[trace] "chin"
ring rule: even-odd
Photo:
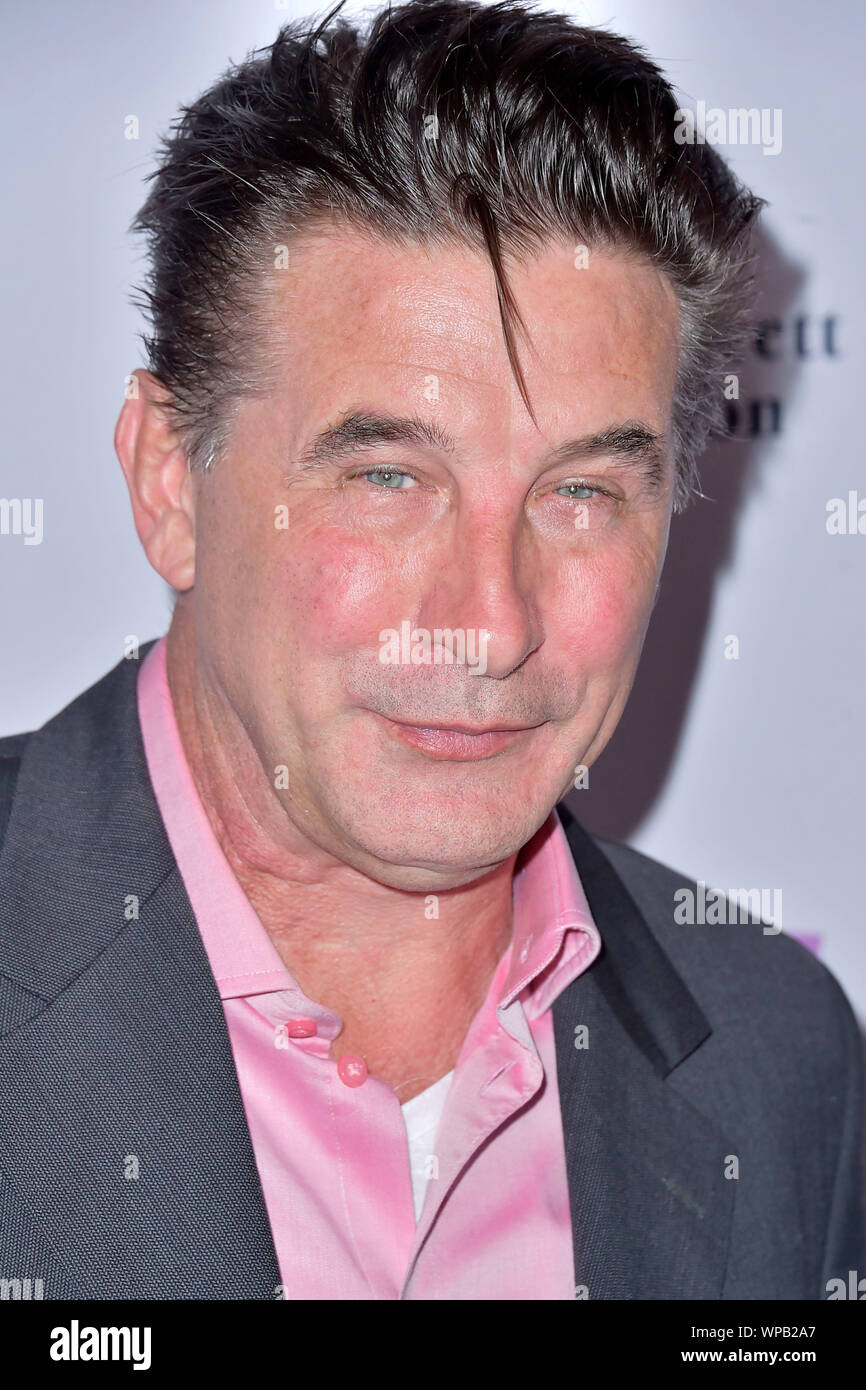
[[[396,815],[390,817],[382,834],[379,821],[374,830],[369,823],[346,825],[347,837],[368,860],[375,861],[377,868],[364,868],[365,872],[382,882],[419,891],[436,881],[440,887],[456,887],[495,867],[517,852],[547,818],[550,807],[541,808],[534,814],[524,805],[509,811],[501,805],[477,817],[468,816],[464,805],[456,816],[452,808],[423,815],[423,808],[417,806],[409,824]],[[418,882],[407,881],[414,876]]]

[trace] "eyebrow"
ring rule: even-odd
[[[456,452],[455,442],[448,433],[435,423],[416,416],[404,417],[353,410],[337,423],[321,431],[303,451],[295,463],[298,471],[311,472],[362,450],[397,444],[431,448],[450,455]],[[654,431],[643,421],[630,420],[603,430],[566,441],[547,454],[547,465],[572,461],[588,460],[602,455],[609,456],[614,463],[626,466],[638,466],[648,485],[654,490],[660,490],[664,482],[666,461],[665,437]]]

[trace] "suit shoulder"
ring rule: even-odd
[[[742,912],[743,899],[731,895],[750,891],[730,885],[708,885],[623,843],[595,835],[597,845],[612,864],[661,945],[679,973],[706,1010],[718,1016],[775,1018],[783,1028],[800,1024],[829,1032],[847,1047],[858,1030],[858,1022],[842,986],[828,968],[811,951],[784,931],[784,919],[766,914],[755,915]],[[725,895],[719,922],[706,922],[707,913],[676,911],[691,900],[697,902],[704,888],[709,895],[715,887]],[[773,902],[770,889],[753,889],[755,906],[762,890]],[[821,923],[809,923],[812,930],[821,931]]]
[[[0,737],[0,761],[7,760],[19,760],[23,754],[32,732],[28,731]]]

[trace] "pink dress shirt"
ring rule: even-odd
[[[394,1089],[371,1074],[357,1087],[343,1082],[328,1047],[343,1025],[339,1015],[301,992],[227,863],[199,797],[180,740],[169,689],[164,638],[148,653],[137,680],[139,715],[149,772],[162,817],[220,993],[282,1280],[274,1296],[288,1299],[555,1300],[575,1298],[572,1236],[551,1005],[564,988],[594,961],[601,946],[557,812],[538,832],[513,881],[513,936],[465,1039],[452,1075],[422,1094],[444,1105],[424,1166],[426,1193],[416,1222],[407,1132],[409,1116],[425,1108],[421,1095],[402,1108]]]

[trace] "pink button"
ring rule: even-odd
[[[288,1020],[286,1030],[289,1037],[294,1038],[305,1038],[317,1035],[317,1024],[315,1020],[307,1017],[296,1017]]]
[[[357,1055],[346,1053],[338,1060],[338,1073],[342,1081],[349,1087],[361,1086],[368,1076],[368,1070],[363,1058]]]

